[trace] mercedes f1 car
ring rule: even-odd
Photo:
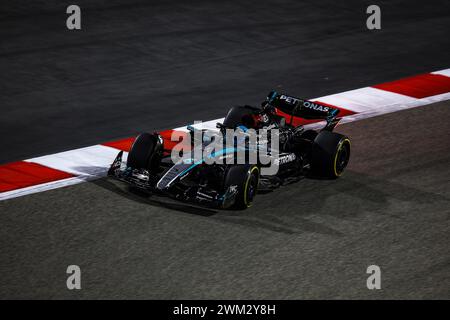
[[[122,161],[123,152],[119,153],[108,171],[108,175],[125,182],[134,187],[152,194],[165,195],[176,199],[219,208],[233,208],[244,209],[251,206],[258,191],[271,190],[306,176],[334,179],[342,174],[348,163],[350,155],[350,138],[332,131],[340,120],[338,116],[340,110],[321,103],[305,100],[272,91],[259,108],[250,106],[236,106],[231,108],[222,123],[217,123],[217,130],[197,129],[192,126],[188,126],[190,152],[178,159],[174,159],[172,150],[166,150],[164,140],[159,133],[142,133],[135,140],[128,155],[126,162]],[[227,130],[237,130],[244,134],[255,131],[259,138],[252,144],[247,138],[243,144],[229,143],[220,148],[215,147],[208,151],[214,140],[226,142]],[[236,160],[237,154],[241,149],[248,153],[258,152],[263,144],[266,149],[266,155],[270,161],[243,162],[235,161],[210,161],[228,159]],[[325,121],[325,125],[319,130],[306,130],[303,125],[296,125],[298,118]],[[276,131],[277,142],[274,146],[272,135],[266,135],[261,139],[259,133],[263,131]],[[273,164],[277,166],[276,174],[265,174],[264,169]],[[194,158],[195,148],[200,149],[202,156]]]

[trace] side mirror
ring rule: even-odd
[[[227,128],[221,123],[216,123],[216,128],[220,129],[220,131],[223,131]]]
[[[216,123],[216,128],[218,128],[222,134],[224,134],[226,129],[226,127],[221,123]]]

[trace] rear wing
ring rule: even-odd
[[[340,120],[337,116],[341,110],[321,103],[295,97],[284,94],[277,93],[276,91],[271,91],[263,104],[266,104],[291,116],[291,119],[286,119],[287,123],[292,124],[293,118],[297,117],[305,119],[311,119],[326,120],[327,124],[324,130],[332,130]]]

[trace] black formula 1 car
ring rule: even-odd
[[[217,123],[217,130],[196,129],[193,125],[187,127],[189,133],[186,137],[190,151],[177,151],[178,156],[175,160],[173,150],[164,150],[164,139],[157,133],[142,133],[134,141],[125,164],[122,160],[123,152],[119,153],[109,170],[108,175],[125,182],[136,188],[149,192],[169,196],[176,199],[221,208],[232,208],[243,209],[250,207],[258,191],[271,190],[306,176],[334,179],[342,174],[348,163],[350,155],[350,138],[332,131],[340,120],[338,109],[319,103],[301,99],[272,91],[259,108],[248,106],[236,106],[231,108],[222,123]],[[326,124],[321,130],[307,130],[301,125],[293,126],[298,118],[324,120]],[[240,134],[230,137],[227,133],[231,130]],[[194,156],[196,150],[200,151],[201,157]],[[256,155],[256,161],[249,161],[252,155]],[[250,132],[257,138],[252,140]],[[238,159],[238,155],[245,156]]]

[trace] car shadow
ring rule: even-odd
[[[105,177],[100,179],[91,181],[92,184],[112,192],[127,199],[140,203],[158,207],[182,212],[190,214],[209,217],[208,216],[216,215],[217,211],[212,209],[200,207],[182,203],[176,203],[175,200],[165,197],[149,195],[148,193],[125,185],[120,185],[120,182],[117,182],[110,178]]]
[[[176,201],[167,197],[155,196],[151,196],[147,193],[134,188],[131,188],[125,184],[108,177],[105,177],[107,170],[103,167],[96,167],[92,166],[90,167],[79,167],[73,168],[79,172],[85,172],[90,174],[90,176],[86,177],[86,181],[99,187],[114,193],[129,200],[140,203],[154,206],[167,209],[179,211],[190,214],[202,216],[210,216],[215,215],[218,211],[213,209],[191,205],[179,202]]]

